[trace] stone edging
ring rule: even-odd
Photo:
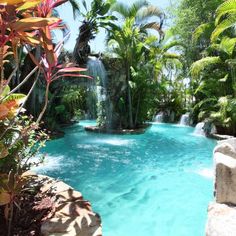
[[[142,127],[135,129],[117,129],[117,130],[101,128],[97,126],[87,126],[83,129],[85,129],[85,131],[96,133],[114,134],[120,135],[125,134],[131,134],[129,135],[136,134],[143,134],[147,131],[146,130],[151,126],[147,124]]]
[[[42,186],[40,189],[41,193],[46,195],[50,197],[50,199],[54,204],[54,208],[53,215],[49,218],[44,221],[41,226],[41,232],[42,236],[102,236],[102,231],[101,220],[100,216],[92,211],[91,205],[88,201],[84,200],[82,195],[80,192],[76,191],[70,186],[61,181],[56,180],[47,176],[37,175],[36,180],[36,184]]]
[[[214,161],[215,181],[215,188],[214,193],[215,197],[215,201],[211,203],[208,208],[208,218],[206,226],[206,236],[235,236],[236,234],[236,177],[236,138],[232,138],[224,141],[219,141],[218,144],[214,150],[213,157]]]

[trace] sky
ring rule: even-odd
[[[71,33],[70,38],[65,45],[65,49],[66,49],[72,52],[75,45],[76,39],[78,35],[78,29],[81,24],[81,20],[83,20],[79,17],[77,17],[74,21],[73,16],[71,5],[67,3],[60,6],[57,8],[59,12],[60,18],[64,20],[66,22],[70,29]],[[105,47],[104,48],[105,42],[105,32],[106,31],[102,30],[101,31],[96,37],[90,44],[92,51],[96,52],[97,53],[104,51]],[[149,0],[150,3],[158,7],[163,10],[170,5],[173,0]],[[125,3],[131,4],[136,1],[132,0],[127,1],[123,0],[119,0],[122,2],[126,2]],[[56,33],[56,37],[62,37],[61,33]],[[92,1],[90,0],[85,1],[89,3]],[[79,4],[80,0],[76,0],[78,1]],[[82,4],[81,5],[80,3],[82,9]]]

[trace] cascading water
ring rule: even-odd
[[[197,124],[193,133],[195,134],[193,135],[205,136],[205,133],[203,127],[204,129],[204,122],[201,122]]]
[[[87,64],[88,72],[88,74],[94,78],[91,83],[89,87],[91,88],[94,93],[96,93],[98,105],[97,108],[97,113],[98,117],[103,117],[103,119],[105,123],[103,125],[107,127],[110,127],[111,115],[112,115],[111,108],[111,104],[109,101],[109,97],[107,93],[107,74],[104,66],[102,62],[99,58],[93,57],[89,57]]]
[[[179,125],[184,126],[186,126],[190,124],[190,121],[189,114],[187,113],[182,115],[180,120]]]
[[[154,119],[154,122],[161,123],[163,122],[164,116],[162,112],[161,112],[157,114]]]

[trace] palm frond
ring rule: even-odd
[[[129,6],[127,4],[119,2],[115,3],[111,8],[111,12],[115,12],[117,13],[124,19],[128,17],[129,17]]]
[[[73,14],[74,19],[78,16],[80,12],[80,8],[78,2],[75,0],[69,0],[69,2],[72,8]]]
[[[236,14],[233,14],[231,15],[224,20],[219,24],[216,27],[211,36],[211,41],[213,41],[213,42],[217,40],[221,33],[225,31],[225,30],[230,28],[234,26],[236,22]]]
[[[129,16],[127,17],[136,17],[139,11],[145,7],[145,10],[148,6],[148,2],[145,0],[138,0],[132,4],[129,10]]]
[[[193,38],[192,36],[193,42],[197,42],[199,39],[205,32],[209,32],[210,29],[213,28],[213,23],[204,23],[206,24],[202,24],[196,28],[193,34]]]
[[[213,104],[212,103],[216,104],[218,100],[217,97],[210,97],[212,98],[207,98],[202,100],[195,105],[193,109],[196,110],[194,109],[198,109],[204,106],[205,105],[209,105],[209,103]]]
[[[159,24],[155,22],[149,22],[151,23],[141,24],[140,26],[140,30],[143,31],[147,30],[148,29],[152,29],[157,31],[161,37],[165,34],[164,33],[161,29],[160,24]]]
[[[83,3],[84,8],[86,11],[87,13],[88,9],[87,4],[85,0],[82,0],[82,5]]]
[[[136,17],[137,21],[140,21],[141,22],[146,19],[150,17],[159,17],[160,19],[164,18],[164,14],[160,9],[155,6],[151,5],[147,6],[145,8],[141,9],[137,12]]]
[[[230,56],[232,56],[235,46],[236,42],[236,38],[234,38],[224,37],[221,41],[220,46],[221,50],[225,52]]]
[[[174,49],[172,48],[178,47],[185,48],[186,46],[181,43],[181,42],[177,40],[172,40],[174,41],[171,41],[168,43],[164,45],[163,46],[163,51],[165,52],[169,50],[170,49]]]
[[[212,65],[214,65],[220,63],[221,61],[220,57],[207,57],[203,58],[193,63],[190,69],[191,74],[195,77],[196,76],[198,76],[200,72],[204,70],[206,68]]]
[[[236,14],[236,0],[228,0],[226,1],[219,6],[216,11],[216,15],[215,24],[218,25],[220,20],[221,20],[221,18],[227,14],[227,15],[232,14]]]
[[[173,53],[167,53],[167,52],[163,54],[164,59],[165,58],[172,59],[179,59],[181,56],[179,54]]]

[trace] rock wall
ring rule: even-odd
[[[215,201],[211,203],[208,208],[208,218],[206,228],[206,236],[235,236],[236,234],[236,177],[236,138],[233,138],[221,141],[220,140],[214,150],[213,157],[214,161],[215,181],[214,179],[215,187],[214,193]]]
[[[61,181],[56,180],[46,176],[38,175],[37,181],[41,186],[40,191],[47,196],[51,198],[51,200],[54,204],[54,210],[50,218],[46,219],[41,226],[41,232],[42,236],[102,236],[102,229],[100,216],[92,211],[91,205],[88,201],[84,200],[81,193],[74,190],[73,188]]]

